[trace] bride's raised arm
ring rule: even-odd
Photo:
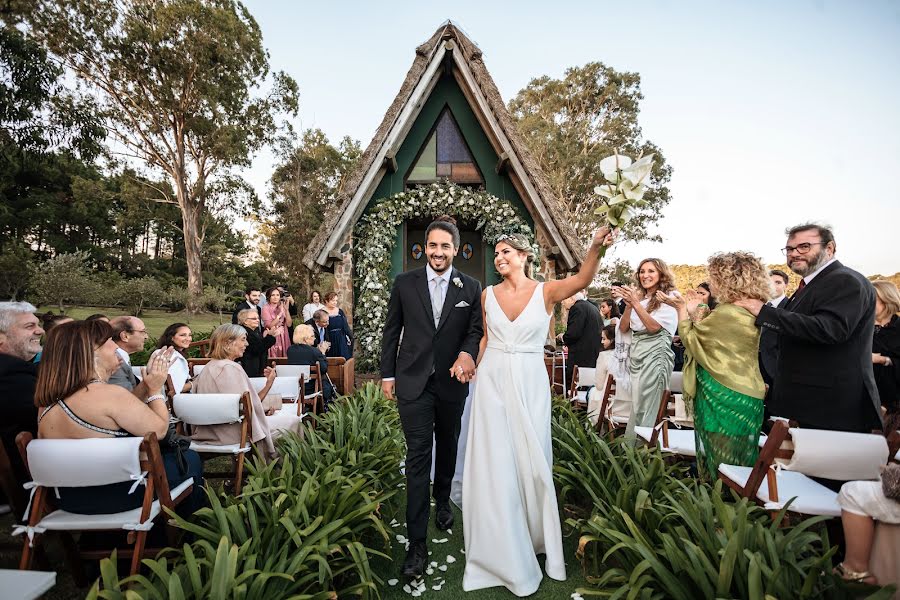
[[[547,312],[557,303],[588,287],[598,271],[600,262],[600,251],[602,247],[611,246],[614,236],[609,227],[605,225],[595,231],[585,258],[577,274],[560,280],[555,280],[546,282],[543,289],[545,305]]]

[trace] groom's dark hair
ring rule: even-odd
[[[450,233],[452,237],[454,248],[460,248],[460,233],[454,218],[448,215],[443,215],[436,218],[427,228],[425,234],[425,241],[427,242],[430,232],[436,229],[439,229]]]

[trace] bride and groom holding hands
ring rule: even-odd
[[[429,557],[426,542],[431,496],[435,497],[437,529],[449,530],[455,520],[450,504],[451,483],[455,469],[460,422],[471,380],[475,386],[470,415],[462,488],[466,560],[463,587],[466,591],[503,585],[519,597],[535,593],[543,576],[536,555],[544,553],[546,574],[559,581],[566,578],[558,506],[552,478],[552,454],[550,428],[550,385],[542,355],[554,304],[586,288],[597,272],[601,247],[610,245],[614,237],[606,226],[596,232],[578,275],[541,284],[532,277],[534,255],[527,237],[520,234],[501,235],[494,249],[494,266],[504,281],[483,291],[480,283],[451,266],[460,246],[460,234],[452,217],[440,217],[427,227],[425,245],[427,267],[399,274],[393,284],[384,331],[381,361],[382,388],[387,397],[396,399],[407,446],[406,468],[408,551],[402,569],[404,577],[422,576]],[[434,482],[430,492],[433,444],[434,448]]]

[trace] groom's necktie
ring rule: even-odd
[[[444,279],[440,277],[434,277],[431,296],[433,313],[435,327],[438,327],[443,307],[444,299]]]

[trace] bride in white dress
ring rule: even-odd
[[[564,580],[566,576],[558,505],[552,477],[552,455],[550,425],[551,402],[550,386],[542,355],[553,305],[588,286],[598,270],[600,247],[611,245],[613,236],[606,226],[596,232],[578,275],[541,284],[529,276],[534,257],[527,240],[521,235],[504,236],[496,243],[494,265],[505,281],[482,292],[485,332],[481,344],[466,447],[462,492],[466,563],[462,589],[467,591],[503,585],[519,597],[536,592],[543,576],[536,555],[545,553],[545,570],[552,579]]]

